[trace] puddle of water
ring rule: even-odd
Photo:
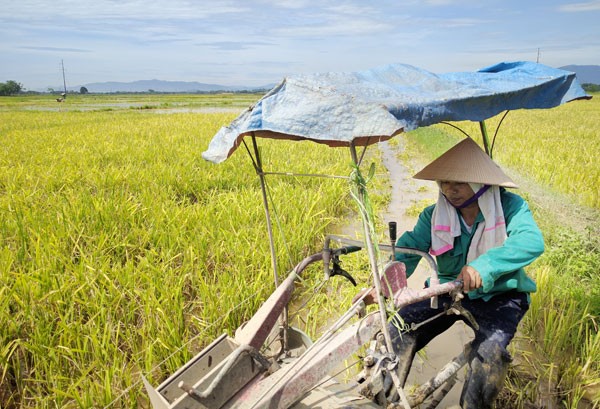
[[[241,113],[248,107],[244,106],[234,106],[220,107],[216,106],[194,107],[153,108],[142,108],[149,104],[143,103],[132,103],[124,102],[122,103],[108,103],[86,104],[69,105],[63,104],[58,104],[54,106],[44,105],[32,105],[21,108],[25,110],[65,112],[72,111],[80,111],[127,110],[131,109],[136,111],[160,114],[187,113]]]
[[[159,114],[187,113],[241,113],[246,108],[242,107],[202,107],[200,108],[174,108],[160,109],[156,109],[146,110],[149,112]]]

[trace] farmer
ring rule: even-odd
[[[439,196],[436,204],[424,209],[413,230],[404,233],[397,241],[397,246],[418,248],[437,257],[440,283],[462,279],[464,296],[460,303],[467,313],[461,315],[446,314],[412,330],[403,329],[439,314],[440,310],[432,309],[429,300],[408,305],[399,310],[389,326],[394,348],[400,360],[400,375],[404,384],[416,352],[428,344],[433,338],[447,330],[458,320],[462,320],[474,330],[474,339],[471,343],[468,374],[463,387],[460,401],[464,409],[491,408],[502,387],[511,357],[507,348],[529,306],[529,294],[537,289],[534,281],[527,276],[523,268],[540,256],[544,249],[543,237],[525,201],[519,196],[506,190],[517,186],[472,139],[467,138],[449,150],[413,177],[420,179],[436,181],[439,186]],[[408,276],[415,270],[421,256],[397,254],[396,259],[405,263]],[[439,297],[439,307],[453,303],[449,294]],[[475,320],[479,328],[467,318],[469,312]]]

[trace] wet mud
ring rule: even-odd
[[[411,231],[418,217],[407,215],[407,210],[413,206],[426,200],[433,204],[437,198],[437,190],[434,182],[416,180],[412,178],[412,174],[419,170],[423,164],[415,162],[407,163],[397,157],[403,148],[403,142],[400,138],[399,143],[396,147],[389,143],[381,143],[380,146],[383,162],[389,174],[391,194],[391,199],[387,209],[381,215],[385,222],[396,221],[398,235],[407,230]],[[444,365],[462,352],[463,346],[473,338],[473,331],[462,322],[457,322],[454,326],[436,338],[422,351],[416,356],[406,384],[408,389],[413,385],[418,385],[427,381],[441,370]],[[458,381],[437,407],[442,408],[458,405],[464,380],[465,370],[463,367],[458,374]],[[417,289],[422,288],[425,281],[430,274],[429,267],[424,263],[420,263],[417,269],[408,280],[409,287]]]

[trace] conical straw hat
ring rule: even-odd
[[[414,178],[419,179],[439,181],[449,181],[473,183],[479,183],[489,185],[495,185],[514,188],[518,187],[482,149],[471,138],[467,138],[462,141],[443,154],[415,175]]]

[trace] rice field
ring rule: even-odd
[[[136,407],[148,405],[141,392],[140,375],[145,373],[155,384],[182,364],[225,328],[236,328],[253,313],[274,286],[258,179],[243,151],[222,165],[209,164],[199,156],[215,132],[237,115],[232,113],[189,113],[155,114],[149,109],[83,110],[61,107],[61,111],[11,109],[5,99],[0,118],[0,397],[3,407]],[[347,210],[346,182],[327,183],[307,178],[279,178],[270,185],[272,197],[280,198],[278,211],[289,242],[280,254],[282,267],[287,269],[310,251],[330,223]],[[329,153],[311,144],[280,144],[275,153],[269,143],[262,144],[265,166],[284,167],[292,164],[299,173],[313,166],[328,174],[349,174],[348,163],[340,149]],[[283,238],[278,236],[277,248],[283,249]]]
[[[228,95],[77,95],[60,104],[47,96],[0,97],[0,407],[5,408],[133,408],[149,406],[139,380],[143,373],[155,386],[226,328],[233,329],[250,317],[274,287],[260,185],[243,147],[221,166],[207,163],[200,157],[214,133],[260,96],[256,94]],[[572,103],[554,110],[534,112],[533,119],[514,111],[502,126],[511,129],[526,126],[529,132],[499,136],[495,158],[529,174],[539,182],[598,209],[598,167],[593,160],[600,152],[598,138],[600,102],[597,95],[592,101]],[[275,236],[282,275],[304,256],[317,250],[325,233],[353,208],[346,180],[272,176],[269,191],[276,204],[277,223],[283,233]],[[259,141],[266,169],[348,176],[350,171],[348,151],[307,143]],[[594,343],[572,346],[584,370],[570,369],[575,385],[592,385],[600,372]],[[302,318],[310,332],[316,331],[323,312],[339,308],[332,294],[348,300],[340,286],[316,297],[315,309]],[[545,310],[542,303],[530,325],[532,334],[550,329],[539,325],[554,309]],[[593,259],[579,268],[592,289],[597,283],[588,268],[598,257],[597,249],[590,249]],[[597,312],[586,314],[582,331],[592,331]],[[577,256],[558,252],[550,261],[555,265]],[[571,310],[582,316],[584,292]],[[374,202],[386,198],[378,185]],[[566,242],[556,234],[557,247]],[[312,280],[318,280],[320,271],[315,271]],[[553,114],[562,119],[552,123]],[[551,303],[560,302],[554,294]]]
[[[597,95],[590,100],[574,101],[550,110],[521,110],[509,112],[501,125],[495,141],[493,155],[494,159],[540,184],[556,192],[568,195],[581,205],[598,209],[600,205],[600,190],[597,185],[600,180],[600,167],[597,160],[600,149],[600,139],[597,134],[600,127],[600,99]],[[464,122],[456,124],[479,141],[479,128],[477,124]],[[488,133],[491,140],[502,116],[502,114],[486,122]],[[459,137],[465,136],[454,132]],[[440,129],[445,125],[437,125]]]

